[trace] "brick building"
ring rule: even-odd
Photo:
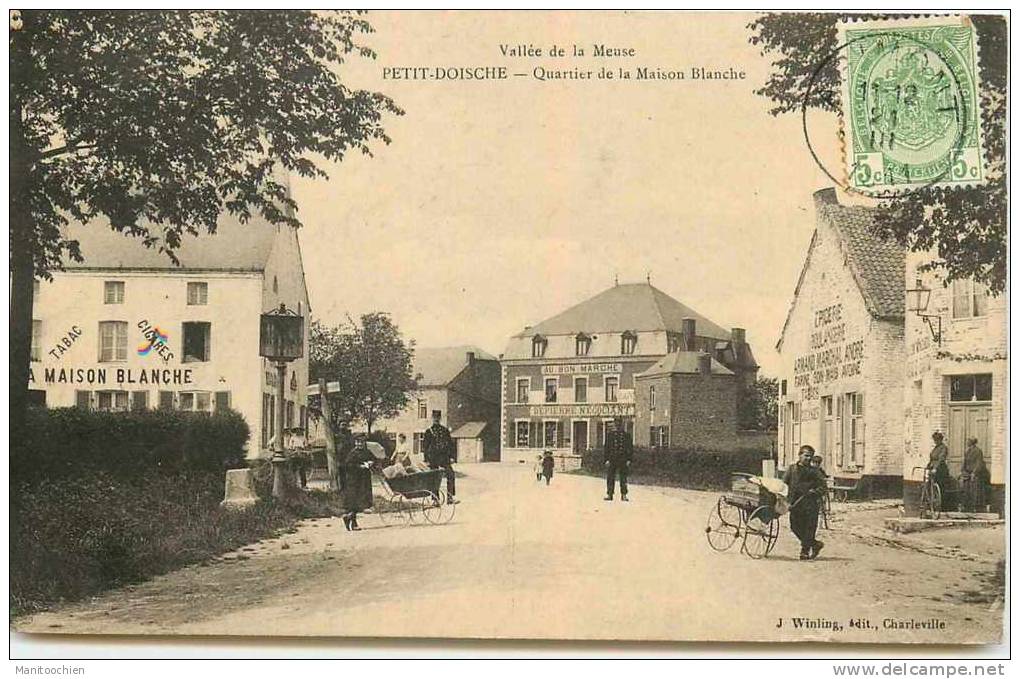
[[[967,438],[977,438],[991,475],[993,509],[1003,512],[1007,452],[1006,431],[1008,380],[1007,296],[991,297],[983,285],[967,280],[946,285],[937,273],[919,271],[919,266],[932,258],[923,253],[911,253],[907,258],[906,287],[923,291],[920,311],[908,310],[905,323],[906,363],[904,394],[905,429],[903,446],[905,451],[903,466],[905,506],[909,512],[916,511],[922,477],[920,469],[928,462],[934,431],[943,432],[949,451],[950,474],[959,478]],[[916,293],[908,293],[908,301]]]
[[[635,395],[636,407],[634,443],[646,447],[679,448],[695,447],[719,450],[731,445],[737,434],[738,376],[706,352],[679,351],[665,356],[650,368],[635,377]]]
[[[903,455],[903,418],[905,267],[905,249],[873,235],[874,212],[870,208],[838,204],[833,188],[815,193],[816,226],[777,348],[781,357],[780,380],[779,467],[795,462],[799,445],[810,444],[823,456],[825,470],[843,481],[857,483],[863,492],[884,495],[898,493],[902,477]]]
[[[742,329],[726,330],[647,283],[617,285],[512,337],[502,358],[502,431],[503,459],[529,459],[543,449],[553,449],[565,467],[577,464],[583,451],[604,445],[606,423],[618,415],[641,444],[648,430],[635,430],[636,405],[635,378],[675,352],[705,352],[734,374],[735,392],[753,381],[758,368]]]

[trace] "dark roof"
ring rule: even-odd
[[[601,332],[648,331],[666,330],[678,332],[682,331],[682,318],[695,318],[698,336],[729,340],[731,333],[648,283],[616,285],[518,334],[517,337],[536,335],[568,335],[583,332]]]
[[[905,304],[905,270],[906,250],[894,241],[881,238],[875,233],[876,211],[870,207],[842,205],[838,202],[835,189],[829,188],[814,192],[814,200],[819,223],[827,224],[836,236],[846,257],[846,263],[865,303],[866,308],[873,317],[885,320],[898,320],[904,318]],[[818,242],[818,228],[813,234],[777,346],[781,345],[814,250]]]
[[[835,189],[830,188],[815,192],[816,208],[820,217],[833,227],[843,243],[849,266],[861,291],[868,309],[877,318],[903,318],[905,309],[905,249],[893,240],[884,239],[875,234],[876,210],[861,206],[844,206],[837,202]]]
[[[486,422],[479,421],[477,422],[468,422],[464,424],[451,433],[452,438],[463,438],[467,439],[478,438],[482,433],[486,426]]]
[[[496,361],[495,357],[474,346],[467,345],[463,346],[434,348],[416,348],[413,360],[413,373],[422,387],[433,386],[445,386],[452,382],[468,365],[468,353],[473,352],[476,360]]]
[[[665,356],[645,371],[635,377],[645,377],[676,374],[696,374],[700,372],[698,363],[699,355],[706,355],[702,352],[686,351],[679,351]],[[712,357],[711,362],[711,374],[722,375],[733,375],[734,373]]]
[[[105,219],[98,219],[84,225],[79,223],[67,227],[67,237],[78,241],[85,261],[76,263],[65,256],[64,267],[68,269],[114,269],[167,270],[182,269],[205,270],[260,271],[265,269],[278,228],[259,216],[254,216],[243,224],[233,215],[225,214],[220,217],[215,234],[201,232],[199,236],[183,235],[176,253],[181,265],[175,265],[166,254],[159,251],[158,247],[146,248],[141,239],[113,231]],[[160,233],[159,225],[148,225],[154,235]]]

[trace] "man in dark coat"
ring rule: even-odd
[[[424,433],[422,444],[422,448],[425,460],[431,469],[445,469],[447,492],[447,503],[452,504],[459,503],[455,498],[455,474],[452,464],[455,454],[455,444],[452,438],[450,430],[441,424],[441,411],[436,410],[432,411],[432,424]]]
[[[371,476],[371,466],[377,459],[367,447],[366,435],[360,434],[355,438],[354,448],[346,456],[343,463],[343,467],[345,471],[345,484],[342,494],[343,505],[345,512],[343,519],[347,530],[360,530],[357,523],[357,513],[373,507],[373,498]]]
[[[967,507],[970,511],[983,511],[987,504],[987,487],[990,475],[983,456],[983,452],[978,443],[978,439],[972,437],[967,440],[968,446],[965,452],[961,473],[961,482],[964,487]]]
[[[607,490],[606,501],[612,501],[614,495],[616,478],[619,477],[621,497],[621,501],[628,501],[627,475],[633,456],[633,446],[629,435],[624,428],[623,419],[618,417],[614,419],[606,435],[604,454],[607,471]]]
[[[944,435],[940,432],[935,432],[932,436],[934,445],[930,455],[929,462],[927,466],[930,474],[934,480],[939,486],[943,499],[943,504],[945,504],[945,498],[950,479],[950,474],[948,464],[949,452],[948,448],[944,442]]]
[[[825,479],[820,470],[811,464],[815,451],[811,445],[804,445],[800,447],[798,463],[788,466],[783,478],[789,489],[788,499],[790,504],[790,524],[791,530],[801,542],[800,558],[804,560],[816,558],[825,544],[816,539],[821,493],[825,492],[826,484]]]

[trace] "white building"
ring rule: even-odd
[[[185,236],[177,253],[180,267],[155,249],[145,248],[140,240],[116,233],[102,222],[70,228],[68,236],[79,241],[84,262],[65,261],[65,270],[53,273],[53,280],[37,282],[34,311],[30,387],[33,398],[51,407],[75,406],[103,410],[163,408],[210,412],[228,406],[242,414],[250,427],[249,457],[267,452],[275,427],[274,409],[283,406],[288,427],[301,427],[306,420],[307,334],[304,358],[288,365],[285,404],[276,404],[276,369],[259,356],[260,313],[278,308],[281,302],[307,319],[310,311],[297,232],[288,226],[275,226],[256,216],[244,224],[224,214],[214,235]]]
[[[832,188],[815,193],[816,227],[777,348],[781,359],[780,377],[779,466],[784,467],[796,461],[799,446],[810,443],[824,459],[824,468],[844,485],[856,485],[862,494],[895,495],[901,491],[903,458],[904,303],[905,249],[877,237],[872,231],[875,215],[868,207],[840,205]]]
[[[907,365],[904,396],[905,413],[904,450],[905,504],[909,512],[915,509],[923,474],[919,469],[928,463],[934,431],[943,432],[949,452],[949,465],[952,478],[959,478],[967,438],[977,438],[991,475],[993,511],[1003,512],[1007,449],[1006,429],[1008,386],[1007,294],[992,298],[983,285],[967,280],[946,284],[937,273],[919,271],[919,266],[933,258],[923,253],[911,253],[907,259],[906,284],[908,289],[927,290],[925,307],[918,312],[907,310],[905,331]]]

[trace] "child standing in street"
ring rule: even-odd
[[[543,461],[544,457],[542,454],[538,454],[535,459],[533,469],[536,475],[536,481],[541,481],[543,473]]]
[[[545,451],[541,461],[542,467],[542,475],[545,477],[546,485],[549,485],[552,477],[553,476],[555,461],[553,457],[552,451]]]

